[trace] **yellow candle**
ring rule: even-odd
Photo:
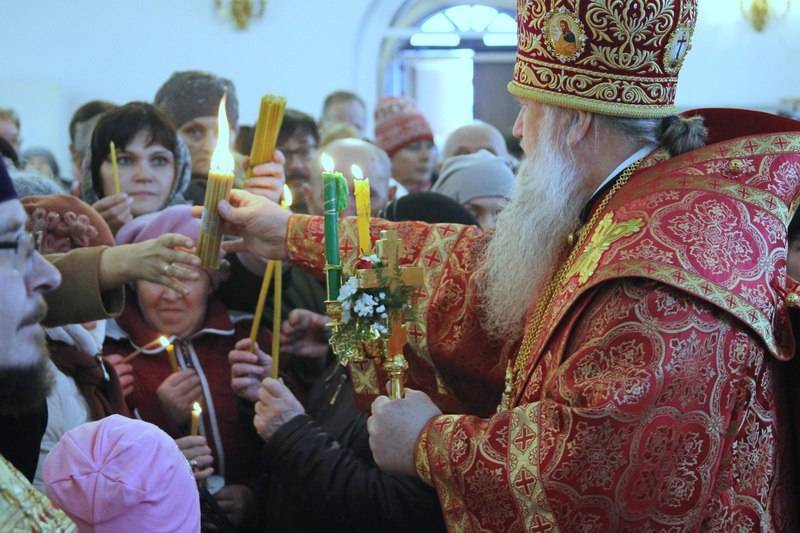
[[[218,269],[220,260],[220,247],[222,240],[222,221],[217,210],[220,201],[228,199],[234,180],[234,159],[230,149],[230,129],[225,110],[226,95],[222,97],[219,105],[218,116],[218,134],[217,143],[212,154],[204,204],[204,210],[198,246],[198,255],[203,269]]]
[[[371,212],[369,179],[363,177],[363,173],[358,165],[352,164],[351,170],[354,180],[354,192],[356,204],[357,216],[357,223],[360,255],[363,256],[371,255],[372,249],[370,235],[370,220]]]
[[[119,170],[117,160],[116,149],[114,141],[110,141],[110,151],[112,170],[112,176],[114,184],[114,194],[119,194],[121,191],[121,187],[119,174]]]
[[[192,406],[191,419],[190,436],[197,436],[199,433],[200,421],[202,417],[202,408],[199,402],[194,402]]]
[[[275,261],[276,265],[274,271],[275,281],[274,279],[275,292],[273,306],[272,350],[272,377],[277,380],[279,373],[280,337],[282,302],[282,261]]]
[[[164,336],[160,336],[158,340],[162,347],[166,349],[167,354],[171,369],[173,373],[179,371],[180,367],[178,363],[173,344]]]
[[[280,335],[282,308],[282,261],[270,261],[275,264],[274,271],[274,278],[275,294],[273,304],[273,316],[272,339],[271,353],[272,359],[272,377],[277,380],[279,373],[280,343]],[[286,184],[283,187],[283,197],[280,206],[286,209],[290,208],[293,200],[290,188]]]
[[[253,353],[257,350],[257,338],[267,294],[269,289],[273,274],[274,266],[274,261],[271,260],[267,262],[264,276],[255,311],[253,322],[251,326],[250,340],[251,340]]]

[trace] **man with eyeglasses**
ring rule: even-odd
[[[285,114],[277,142],[277,147],[283,154],[286,160],[284,166],[287,184],[292,191],[293,197],[292,211],[298,213],[308,213],[308,205],[302,192],[304,184],[310,183],[311,174],[310,165],[312,160],[316,153],[320,138],[316,123],[311,116],[294,109],[288,109]]]
[[[26,230],[27,215],[19,200],[4,165],[0,162],[0,287],[0,405],[0,415],[6,428],[22,435],[3,435],[4,440],[14,438],[19,448],[24,440],[36,439],[36,413],[41,410],[50,386],[44,330],[39,323],[46,317],[47,309],[43,294],[56,288],[61,282],[60,272],[36,251],[34,239]],[[74,527],[65,515],[51,506],[47,498],[34,489],[21,473],[5,456],[0,456],[0,530],[73,531]]]

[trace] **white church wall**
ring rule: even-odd
[[[252,123],[257,115],[258,99],[264,91],[287,95],[291,106],[318,116],[324,94],[339,87],[358,91],[371,106],[377,98],[379,54],[384,31],[404,0],[269,0],[266,16],[241,33],[232,29],[230,22],[215,15],[212,0],[78,0],[69,2],[0,0],[3,30],[0,34],[0,106],[12,106],[21,113],[25,146],[42,145],[55,149],[60,164],[68,170],[67,123],[73,110],[88,99],[102,98],[121,103],[136,99],[151,100],[160,84],[175,70],[201,68],[235,79],[239,96],[241,123]],[[800,6],[795,6],[786,19],[773,22],[764,33],[755,33],[742,18],[737,0],[700,0],[700,21],[677,95],[680,107],[719,105],[774,109],[781,98],[800,96],[800,35]]]

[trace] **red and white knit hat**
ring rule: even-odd
[[[382,97],[377,104],[375,112],[375,134],[376,144],[381,148],[391,157],[400,149],[412,143],[425,140],[433,142],[433,133],[427,120],[416,108],[415,104],[412,100],[402,97]]]

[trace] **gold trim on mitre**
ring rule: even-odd
[[[675,100],[679,72],[690,48],[697,16],[697,0],[642,0],[630,1],[608,0],[518,0],[517,15],[518,46],[513,78],[507,88],[512,95],[546,104],[606,115],[635,118],[661,118],[676,114]]]
[[[574,95],[554,92],[525,86],[515,81],[510,81],[507,86],[509,93],[517,97],[536,101],[544,104],[607,115],[634,118],[662,118],[677,114],[677,109],[674,104],[666,105],[650,105],[604,102]]]

